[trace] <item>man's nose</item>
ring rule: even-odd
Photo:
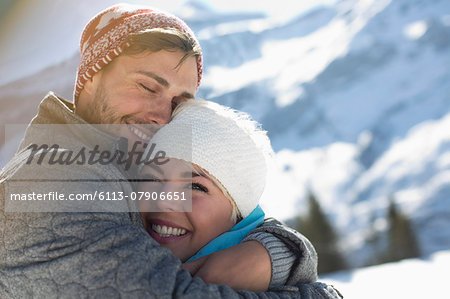
[[[150,124],[165,125],[170,121],[172,113],[173,107],[172,102],[172,98],[167,97],[161,97],[158,99],[153,100],[155,101],[150,101],[147,105],[146,110],[147,108],[146,115],[146,121]]]

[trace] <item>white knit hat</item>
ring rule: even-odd
[[[242,217],[248,216],[258,204],[265,186],[268,167],[267,160],[272,151],[266,132],[259,129],[257,123],[249,119],[249,115],[212,102],[201,100],[191,100],[180,105],[175,112],[172,121],[160,129],[153,137],[150,142],[155,144],[154,152],[164,151],[167,157],[179,159],[196,164],[218,180],[230,195],[235,202]],[[186,128],[192,128],[192,135],[186,133]]]

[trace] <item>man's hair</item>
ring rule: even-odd
[[[146,51],[154,53],[162,50],[171,51],[183,51],[185,54],[178,63],[177,67],[181,65],[188,57],[200,57],[202,54],[201,48],[196,41],[183,32],[175,28],[154,28],[131,34],[126,41],[131,45],[125,49],[122,55],[130,55],[139,54]]]

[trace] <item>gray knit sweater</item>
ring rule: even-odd
[[[125,180],[117,181],[123,174],[115,165],[82,165],[37,167],[34,163],[25,163],[30,154],[26,147],[32,143],[52,143],[54,137],[34,127],[29,129],[16,155],[5,167],[0,174],[0,298],[105,298],[139,298],[143,297],[158,298],[184,297],[191,298],[228,298],[249,297],[277,298],[281,297],[306,298],[339,298],[337,293],[331,286],[316,282],[317,257],[310,243],[304,237],[274,221],[267,221],[248,236],[246,240],[257,240],[268,249],[272,263],[272,278],[271,285],[276,291],[255,294],[247,291],[235,291],[225,286],[206,284],[200,279],[191,277],[188,272],[180,268],[181,262],[167,249],[160,246],[144,231],[139,212],[66,212],[54,213],[46,212],[16,213],[4,212],[14,181],[37,177],[43,181],[68,178],[95,178],[97,183],[86,181],[64,185],[65,193],[96,192],[133,192],[131,184]],[[41,103],[39,112],[31,124],[76,124],[85,122],[72,112],[71,104],[60,99],[50,93]],[[43,184],[31,180],[19,190],[24,193],[44,192]],[[65,149],[87,144],[90,140],[81,140],[75,136],[63,136]],[[101,140],[108,144],[111,137],[99,131],[94,133],[96,141]]]

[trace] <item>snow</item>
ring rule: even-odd
[[[348,271],[338,272],[320,277],[321,281],[329,283],[335,286],[342,294],[347,299],[358,299],[362,298],[366,299],[379,298],[393,299],[400,298],[416,299],[427,298],[448,298],[448,278],[450,274],[450,251],[441,251],[435,253],[428,258],[418,259],[410,259],[392,263],[376,266]]]
[[[213,87],[216,92],[210,96],[214,96],[237,90],[247,85],[269,78],[275,78],[274,87],[275,91],[280,91],[285,90],[297,83],[308,82],[314,78],[334,59],[345,53],[349,42],[349,37],[345,31],[345,27],[341,21],[330,24],[324,28],[304,37],[294,38],[284,41],[268,41],[263,44],[261,58],[257,59],[251,60],[236,68],[217,66],[212,66],[208,68],[206,77],[202,84],[206,88]],[[311,52],[310,49],[317,49]],[[338,39],[332,37],[338,37]]]
[[[360,167],[355,161],[355,157],[357,150],[353,144],[335,143],[326,148],[317,148],[306,151],[296,152],[285,150],[278,152],[275,158],[275,164],[278,167],[273,170],[261,202],[262,206],[267,212],[268,215],[279,219],[290,219],[306,209],[304,205],[303,200],[311,189],[316,194],[317,194],[323,204],[337,208],[344,203],[342,199],[336,198],[335,194],[339,194],[340,190],[350,177],[356,175],[359,171]],[[277,199],[283,199],[282,206]],[[290,203],[296,203],[294,209]]]
[[[424,35],[428,27],[425,21],[418,21],[407,25],[404,30],[405,35],[410,39],[416,40],[418,39]]]
[[[450,131],[446,128],[450,128],[450,113],[440,120],[424,122],[412,128],[404,139],[398,141],[393,144],[388,152],[379,158],[377,162],[361,177],[356,185],[360,189],[364,189],[368,185],[373,184],[373,181],[382,178],[389,184],[394,184],[398,181],[408,176],[419,175],[423,175],[422,170],[427,168],[427,164],[435,164],[438,171],[436,174],[449,169],[447,163],[441,163],[441,159],[447,159],[448,154],[442,158],[438,158],[443,150],[442,146],[450,142]],[[430,177],[435,173],[426,173],[426,177]],[[377,188],[378,192],[383,193],[382,188]],[[417,159],[418,156],[423,158]]]
[[[226,1],[210,1],[214,6],[217,9],[221,11],[236,11],[237,9],[241,11],[261,11],[271,15],[274,19],[285,20],[296,16],[299,12],[303,12],[322,5],[333,5],[338,0],[304,0],[300,1],[284,0],[278,0],[275,6],[272,0],[247,1],[237,0],[228,0]]]
[[[274,88],[279,96],[275,101],[283,112],[270,112],[262,121],[271,134],[273,144],[278,151],[276,159],[280,165],[269,184],[262,206],[279,219],[289,219],[305,212],[305,200],[308,190],[312,190],[340,232],[342,247],[349,251],[353,265],[363,264],[368,249],[366,244],[367,228],[374,225],[379,233],[386,229],[384,215],[392,196],[403,212],[412,218],[422,245],[423,255],[450,247],[449,174],[449,146],[450,90],[448,85],[450,56],[448,51],[437,51],[428,41],[437,41],[429,31],[430,18],[444,20],[430,7],[410,8],[411,14],[397,15],[401,1],[361,1],[345,15],[357,20],[351,23],[336,19],[300,40],[296,47],[301,54],[298,58],[289,53],[277,61],[287,61],[274,82]],[[322,41],[331,28],[339,37],[325,45],[315,44],[311,52],[325,51],[318,56],[319,60],[328,57],[324,52],[337,45],[341,47],[340,55],[331,56],[331,63],[324,60],[324,68],[318,67],[316,73],[305,63],[296,65],[294,60],[311,58],[301,50],[307,48],[315,35],[323,34]],[[380,31],[379,26],[390,22],[392,30]],[[405,28],[414,31],[415,39],[405,35]],[[304,69],[313,74],[311,79],[301,75]],[[338,144],[345,144],[346,150],[339,150]],[[427,25],[427,30],[420,29],[418,24]],[[313,68],[321,64],[313,60]],[[281,49],[283,42],[274,42]],[[297,91],[298,101],[292,99]],[[295,40],[288,40],[284,42],[294,44]],[[274,65],[270,69],[278,71]]]

